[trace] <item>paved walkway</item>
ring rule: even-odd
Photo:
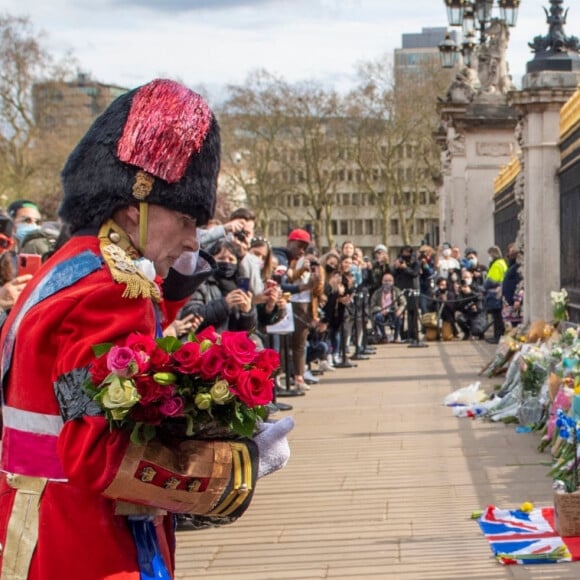
[[[376,354],[356,368],[327,373],[306,396],[283,400],[294,405],[295,430],[290,435],[293,456],[285,469],[260,481],[252,505],[242,519],[228,527],[198,532],[178,532],[177,579],[273,580],[310,579],[476,580],[507,579],[580,579],[580,563],[569,564],[503,567],[494,560],[476,522],[470,520],[471,512],[491,504],[509,508],[530,500],[538,506],[551,504],[551,480],[546,476],[548,456],[537,453],[538,434],[516,434],[513,426],[453,417],[451,410],[440,403],[446,394],[477,379],[490,388],[502,379],[479,379],[476,372],[491,358],[495,348],[483,342],[428,343],[430,348],[409,348],[405,345],[380,345]]]

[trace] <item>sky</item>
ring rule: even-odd
[[[256,69],[265,69],[289,82],[312,81],[344,92],[355,85],[357,64],[392,56],[394,49],[402,47],[401,33],[419,33],[422,28],[448,26],[444,0],[49,0],[3,0],[3,12],[15,16],[28,16],[35,30],[45,34],[43,42],[48,51],[57,58],[69,52],[78,60],[80,70],[100,82],[132,88],[157,77],[173,78],[216,99],[228,84],[241,85]],[[522,0],[517,25],[511,32],[508,60],[514,82],[519,87],[526,63],[534,57],[527,45],[535,36],[547,34],[545,7],[549,9],[549,0]],[[580,1],[564,0],[564,7],[570,8],[565,31],[567,35],[580,36]]]

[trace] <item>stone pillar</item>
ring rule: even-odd
[[[474,247],[484,259],[488,247],[494,244],[494,220],[493,185],[500,168],[508,163],[516,147],[514,132],[517,120],[515,111],[507,106],[503,95],[494,95],[493,98],[484,99],[477,97],[471,102],[462,105],[447,103],[439,108],[446,134],[445,140],[440,140],[447,160],[448,169],[444,173],[444,182],[440,197],[440,207],[441,239],[463,247]]]
[[[580,72],[570,71],[542,71],[529,73],[523,79],[522,90],[510,93],[510,104],[522,114],[522,168],[525,187],[522,221],[523,228],[525,297],[524,304],[524,318],[526,322],[537,319],[552,320],[552,307],[550,301],[550,291],[560,289],[560,207],[558,173],[560,165],[559,137],[560,133],[560,109],[576,90],[580,77]]]

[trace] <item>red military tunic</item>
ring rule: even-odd
[[[102,416],[86,416],[64,422],[53,385],[58,378],[75,369],[87,367],[94,358],[92,346],[105,342],[120,343],[131,331],[154,336],[157,322],[153,300],[143,298],[123,298],[124,285],[113,282],[110,269],[102,261],[97,236],[82,236],[74,238],[49,260],[25,289],[7,321],[2,336],[3,368],[10,367],[4,385],[3,432],[0,484],[0,542],[4,548],[0,557],[0,566],[17,568],[29,564],[18,559],[30,560],[27,578],[49,580],[86,580],[107,578],[136,580],[140,578],[136,549],[126,517],[114,514],[115,502],[101,494],[114,479],[130,444],[127,431],[112,430]],[[34,293],[50,291],[41,287],[42,280],[61,263],[84,252],[92,272],[39,301],[21,316],[28,300],[36,301]],[[167,568],[173,570],[174,539],[172,517],[158,518],[157,535]],[[24,547],[23,530],[38,525],[38,540],[28,552],[14,553],[15,546]],[[18,325],[11,362],[6,361],[9,328]],[[182,303],[165,300],[164,306],[171,321]],[[28,505],[28,512],[23,516],[23,505]],[[39,485],[36,495],[28,493]]]

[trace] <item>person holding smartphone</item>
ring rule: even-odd
[[[199,332],[208,326],[213,326],[218,333],[225,330],[244,331],[250,331],[257,326],[257,314],[256,309],[252,302],[252,294],[249,290],[249,278],[237,278],[239,255],[235,245],[225,239],[213,244],[208,254],[214,258],[216,268],[214,272],[192,295],[177,317],[182,318],[192,314],[201,316],[203,320],[198,328]]]

